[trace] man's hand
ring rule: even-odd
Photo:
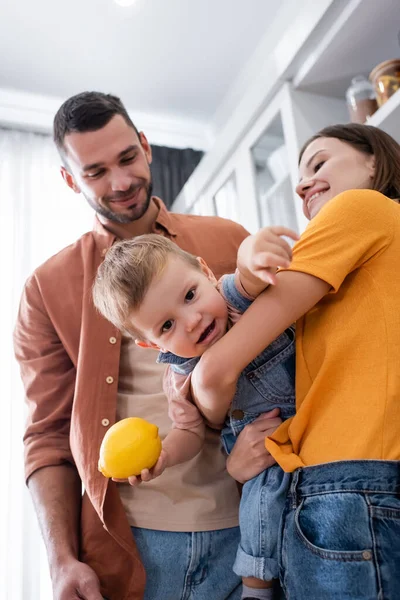
[[[243,483],[258,475],[267,468],[276,463],[265,447],[265,438],[272,434],[282,422],[279,416],[279,409],[275,409],[267,413],[261,415],[252,423],[246,426],[239,435],[236,441],[232,451],[227,460],[227,469],[230,475],[238,482]]]
[[[278,226],[272,227],[265,227],[258,231],[257,234],[249,236],[243,241],[239,248],[237,262],[238,267],[242,284],[246,289],[246,282],[255,285],[260,280],[268,284],[276,285],[276,271],[278,267],[289,267],[292,257],[292,250],[289,244],[280,236],[286,236],[296,241],[300,238],[297,233],[287,228]]]
[[[136,476],[132,476],[127,479],[119,479],[113,478],[113,481],[118,482],[128,482],[131,486],[136,487],[143,482],[148,482],[154,479],[162,474],[168,465],[168,456],[166,450],[162,449],[161,453],[157,462],[152,469],[143,469],[140,475]]]
[[[103,596],[100,592],[100,586],[98,578],[95,572],[87,565],[75,559],[72,559],[55,570],[52,571],[53,593],[54,600],[103,600]]]

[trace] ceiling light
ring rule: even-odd
[[[135,3],[136,0],[114,0],[116,3],[117,4],[121,6],[126,7],[130,6]]]

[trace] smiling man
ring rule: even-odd
[[[96,271],[114,241],[146,233],[164,235],[188,252],[203,256],[218,277],[235,269],[237,248],[248,233],[239,225],[222,218],[169,214],[161,200],[151,195],[151,149],[145,135],[137,130],[118,97],[95,92],[84,92],[65,101],[54,118],[54,139],[62,159],[61,175],[71,189],[83,195],[96,213],[94,229],[39,267],[26,282],[15,332],[15,348],[25,386],[29,413],[25,437],[26,477],[45,539],[56,600],[86,599],[165,600],[172,598],[231,600],[240,598],[240,579],[231,572],[239,536],[237,525],[238,495],[235,482],[227,475],[218,433],[208,429],[204,449],[192,461],[172,468],[159,479],[139,488],[105,479],[97,469],[98,452],[103,435],[116,420],[131,416],[143,417],[157,424],[163,437],[170,427],[162,384],[165,365],[155,363],[155,351],[139,349],[95,310],[90,295]]]

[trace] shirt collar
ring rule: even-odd
[[[183,358],[176,355],[170,352],[160,352],[156,362],[159,363],[170,364],[174,371],[182,374],[187,375],[193,371],[196,365],[199,361],[200,357],[187,358]]]
[[[159,227],[163,228],[170,237],[174,237],[177,236],[177,233],[173,226],[173,219],[170,212],[167,209],[165,205],[162,200],[157,197],[153,196],[152,198],[159,210],[157,217],[154,224],[154,228],[156,231]]]
[[[152,227],[152,232],[155,233],[165,232],[170,237],[176,237],[177,233],[173,226],[173,220],[163,201],[157,197],[153,196],[152,199],[155,203],[158,209],[158,213]],[[93,233],[97,247],[98,247],[100,254],[104,256],[109,248],[113,245],[116,240],[116,236],[105,228],[99,220],[97,215],[95,215],[93,229]]]

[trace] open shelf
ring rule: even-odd
[[[352,77],[361,74],[368,76],[372,69],[378,64],[386,60],[400,57],[399,33],[400,27],[400,5],[398,0],[349,0],[345,9],[331,27],[316,43],[294,78],[293,84],[296,88],[331,97],[344,98],[346,91],[350,84]]]
[[[390,134],[400,144],[400,89],[395,94],[388,99],[370,118],[367,123],[370,125],[376,126]]]

